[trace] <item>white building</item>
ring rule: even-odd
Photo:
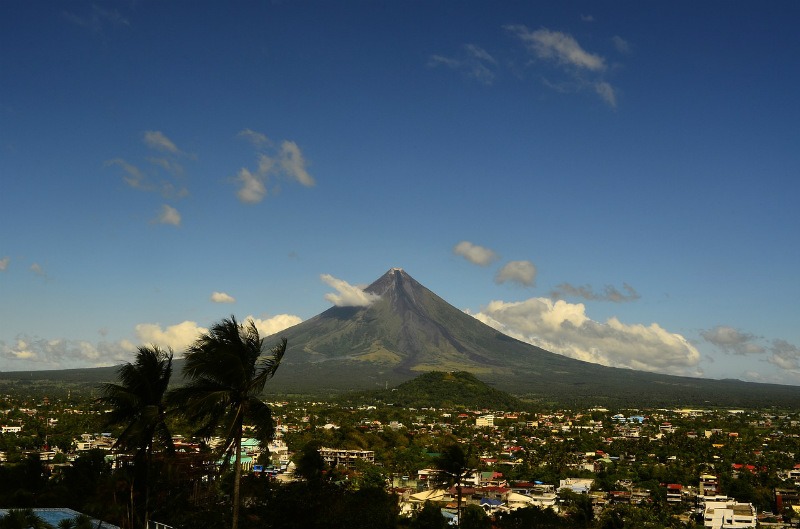
[[[709,501],[705,502],[704,519],[704,527],[716,529],[751,528],[756,526],[756,512],[754,506],[748,503],[739,503],[732,500],[723,502]]]

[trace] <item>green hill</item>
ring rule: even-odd
[[[479,380],[472,374],[464,371],[454,372],[432,371],[418,376],[391,389],[362,392],[351,395],[351,399],[369,402],[380,401],[398,406],[420,408],[424,407],[470,409],[511,410],[525,409],[525,405],[518,399]]]

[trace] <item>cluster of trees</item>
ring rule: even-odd
[[[222,431],[222,454],[227,465],[233,456],[231,528],[237,529],[239,524],[241,471],[241,444],[245,422],[254,428],[250,435],[261,441],[268,441],[275,433],[271,410],[259,397],[263,393],[266,382],[273,377],[279,366],[287,345],[285,338],[264,355],[264,345],[253,321],[240,325],[233,316],[215,324],[186,351],[183,375],[187,381],[183,386],[170,390],[173,353],[154,346],[139,348],[135,362],[124,365],[119,371],[119,383],[105,385],[102,401],[111,407],[108,423],[125,425],[117,441],[119,448],[131,450],[133,457],[129,479],[130,498],[126,527],[147,527],[152,507],[154,484],[171,473],[181,473],[175,468],[179,459],[170,457],[175,452],[167,418],[172,413],[182,416],[196,427],[195,434],[205,439]],[[190,468],[181,472],[190,473],[203,466],[192,460],[183,462]],[[156,452],[160,461],[156,466],[154,459]],[[159,470],[166,476],[156,475]]]

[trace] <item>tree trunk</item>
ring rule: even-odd
[[[241,460],[241,441],[242,436],[241,430],[235,441],[235,473],[233,491],[233,512],[232,529],[238,529],[238,525],[240,501]]]

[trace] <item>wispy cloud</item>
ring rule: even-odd
[[[328,274],[323,274],[319,277],[324,282],[336,290],[336,293],[329,293],[324,296],[328,301],[339,307],[366,307],[378,300],[381,296],[363,291],[365,287],[351,285],[345,281],[334,277]]]
[[[279,148],[275,150],[273,142],[265,135],[250,129],[246,129],[240,132],[237,136],[253,144],[257,151],[257,169],[253,171],[247,168],[241,168],[233,180],[237,184],[238,188],[236,193],[239,200],[244,203],[253,204],[261,202],[268,194],[267,184],[274,178],[280,176],[299,183],[305,187],[313,187],[316,183],[314,178],[307,170],[308,163],[300,148],[295,142],[286,140],[281,143]]]
[[[476,245],[469,241],[460,241],[453,249],[454,253],[463,257],[472,263],[481,266],[487,266],[498,259],[497,254],[492,250],[482,246]]]
[[[531,30],[525,25],[504,25],[504,29],[517,38],[525,47],[540,63],[554,65],[557,79],[552,81],[543,75],[543,84],[564,93],[591,90],[597,94],[609,107],[617,108],[617,90],[602,76],[609,69],[606,60],[602,55],[588,51],[570,34],[545,28]],[[618,48],[628,43],[619,37],[614,43]]]
[[[0,271],[6,271],[9,265],[10,261],[10,257],[7,256],[1,259],[0,260]]]
[[[182,218],[179,212],[174,207],[164,204],[158,216],[153,222],[160,224],[164,224],[176,226],[180,226]]]
[[[523,25],[506,25],[506,29],[519,38],[534,55],[541,59],[553,60],[562,65],[598,72],[606,69],[605,59],[599,55],[588,52],[571,35],[557,31],[553,31],[543,28],[532,31]]]
[[[565,356],[609,366],[680,375],[698,376],[702,374],[699,364],[701,357],[697,349],[681,335],[667,331],[656,323],[648,325],[622,323],[615,317],[601,323],[586,316],[584,304],[572,304],[562,300],[554,301],[547,298],[531,298],[520,302],[493,301],[474,316],[481,321],[510,336]]]
[[[155,150],[175,154],[182,154],[174,142],[160,131],[145,131],[143,135],[143,142],[149,147]]]
[[[115,158],[105,162],[105,167],[118,167],[122,169],[122,179],[130,188],[149,193],[159,193],[163,199],[175,200],[184,198],[189,195],[189,191],[185,184],[184,167],[178,160],[195,157],[182,151],[176,144],[161,131],[149,130],[143,133],[142,141],[149,150],[158,152],[158,156],[148,156],[144,159],[150,164],[146,170],[122,158]],[[182,220],[179,212],[175,207],[164,204],[151,223],[179,226]]]
[[[700,331],[700,335],[703,340],[725,353],[740,356],[754,357],[778,367],[781,371],[775,376],[758,375],[753,372],[743,373],[749,380],[774,383],[800,383],[800,347],[783,339],[769,339],[725,325],[720,325]]]
[[[630,285],[624,282],[621,290],[614,286],[608,285],[604,287],[602,292],[595,292],[591,285],[584,285],[576,286],[569,283],[560,283],[549,295],[555,299],[568,297],[579,298],[594,301],[607,301],[617,303],[631,302],[640,299],[640,294]]]
[[[770,349],[771,354],[767,359],[767,361],[783,369],[794,372],[795,374],[800,375],[800,347],[783,340],[774,340]]]
[[[281,145],[280,157],[279,158],[280,165],[286,175],[295,180],[305,187],[313,187],[315,184],[315,180],[308,172],[306,168],[307,162],[300,149],[295,142],[289,141],[284,141]]]
[[[494,81],[496,75],[495,70],[497,63],[496,59],[483,48],[474,44],[465,44],[461,53],[455,57],[450,57],[438,54],[429,56],[428,66],[433,68],[441,66],[454,70],[462,72],[466,77],[474,79],[484,84],[491,85]]]
[[[612,42],[616,50],[621,53],[625,54],[629,54],[631,51],[631,47],[629,42],[619,36],[616,35],[612,37]]]
[[[130,21],[122,14],[116,10],[105,9],[94,3],[90,12],[82,14],[75,13],[70,11],[63,11],[62,14],[67,21],[79,26],[91,29],[92,31],[99,32],[108,26],[130,26]]]
[[[505,264],[498,272],[495,278],[495,282],[499,284],[507,282],[511,282],[526,286],[530,286],[534,285],[537,272],[535,265],[531,261],[522,260],[520,261],[511,261]]]
[[[145,191],[149,191],[153,189],[153,186],[149,183],[147,181],[146,175],[136,166],[120,158],[116,158],[105,162],[105,166],[118,166],[122,168],[125,174],[123,177],[123,181],[131,187],[135,189],[139,189]]]
[[[240,131],[238,135],[241,138],[245,139],[254,145],[256,148],[261,149],[272,147],[272,143],[267,136],[262,133],[257,132],[250,129],[245,129]]]
[[[616,92],[612,86],[609,83],[602,81],[594,83],[594,87],[596,92],[607,104],[613,108],[616,108],[617,104],[617,99]]]
[[[703,339],[724,351],[740,355],[759,354],[764,352],[765,348],[757,343],[758,338],[752,334],[743,332],[728,326],[717,326],[713,328],[701,331],[700,334]]]
[[[43,278],[47,278],[47,274],[46,273],[40,264],[36,263],[33,263],[29,268],[31,272],[32,272],[36,275]]]
[[[211,302],[218,303],[231,304],[236,302],[235,298],[227,293],[214,291],[210,297]]]

